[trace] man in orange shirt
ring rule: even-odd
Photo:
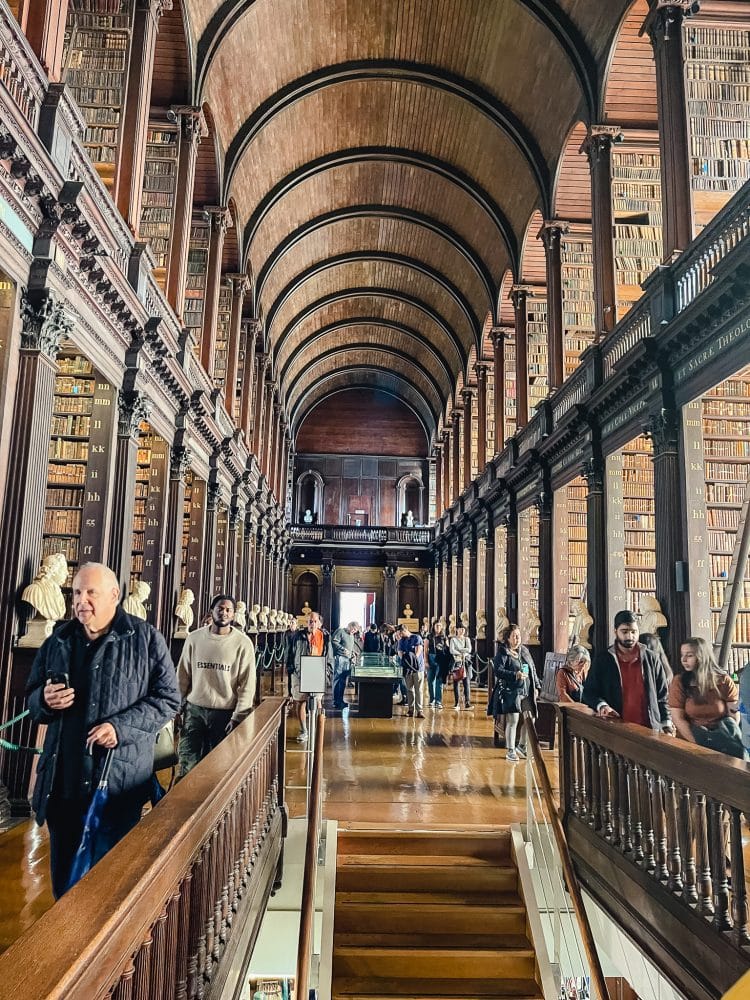
[[[615,643],[607,650],[596,655],[584,685],[582,700],[602,718],[616,719],[672,734],[674,730],[668,705],[667,682],[662,663],[651,650],[638,642],[638,630],[636,617],[631,611],[622,610],[614,618]]]
[[[333,659],[329,633],[323,629],[321,616],[316,612],[310,612],[307,627],[299,629],[290,641],[287,663],[287,667],[291,677],[291,692],[300,726],[300,731],[296,741],[303,742],[308,739],[306,706],[308,694],[300,691],[301,656],[324,656],[327,661],[327,667],[333,670]]]

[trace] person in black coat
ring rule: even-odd
[[[617,613],[614,620],[615,643],[606,650],[596,655],[584,684],[583,701],[602,718],[617,719],[650,728],[655,731],[674,732],[668,705],[668,687],[662,661],[655,653],[637,641],[638,635],[636,616],[628,609]]]
[[[508,761],[518,761],[516,740],[521,709],[521,701],[526,697],[530,698],[534,715],[536,711],[536,692],[539,684],[533,660],[527,647],[521,643],[520,627],[512,622],[504,629],[498,650],[493,660],[493,673],[494,683],[489,697],[488,712],[495,720],[494,741],[496,746],[500,746],[500,734],[504,726]]]
[[[67,890],[73,859],[81,840],[86,813],[99,779],[107,750],[113,751],[108,783],[109,795],[92,850],[96,862],[137,823],[150,790],[156,735],[176,714],[180,705],[175,670],[163,636],[152,626],[118,608],[119,584],[112,570],[101,564],[91,563],[81,566],[73,581],[73,621],[64,622],[41,647],[32,666],[26,690],[30,715],[38,723],[48,726],[38,766],[32,804],[38,825],[48,822],[53,893],[57,899]]]
[[[384,641],[376,623],[372,623],[363,638],[363,650],[365,653],[378,654],[382,653],[384,648]]]

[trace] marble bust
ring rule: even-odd
[[[591,649],[590,634],[590,630],[593,624],[593,619],[589,612],[587,607],[583,600],[576,600],[573,604],[573,609],[575,613],[575,617],[572,628],[571,639],[571,643],[576,643],[588,649]]]
[[[247,628],[248,632],[255,633],[258,631],[258,617],[260,610],[260,606],[257,604],[253,604],[252,607],[248,613],[248,626]]]
[[[258,630],[264,632],[268,631],[269,623],[269,607],[264,605],[261,609],[258,618]]]
[[[194,621],[194,613],[192,607],[195,598],[193,591],[189,588],[185,588],[180,592],[174,615],[179,620],[180,624],[173,637],[179,639],[186,638],[189,631]]]
[[[510,625],[510,622],[505,607],[500,606],[497,610],[496,623],[496,629],[498,636]]]
[[[486,639],[486,634],[487,620],[484,610],[477,611],[476,622],[476,635],[477,639]]]
[[[277,621],[277,611],[274,609],[270,609],[268,617],[268,630],[274,633],[277,629],[278,622]]]
[[[244,631],[246,627],[246,605],[244,601],[238,600],[236,603],[235,609],[234,624],[242,631]]]
[[[659,629],[668,627],[668,621],[661,608],[659,600],[654,596],[645,594],[641,596],[639,605],[640,623],[640,629],[642,633],[657,634]]]
[[[143,620],[147,620],[147,612],[145,604],[149,597],[151,592],[151,587],[147,582],[140,580],[134,582],[130,590],[130,594],[124,599],[122,607],[126,613]]]
[[[61,589],[68,577],[67,561],[62,553],[52,553],[44,558],[33,580],[22,592],[22,600],[31,605],[35,612],[28,624],[27,632],[19,641],[20,646],[38,648],[52,633],[55,623],[65,617],[66,603]]]

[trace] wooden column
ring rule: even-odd
[[[436,500],[435,519],[439,519],[442,513],[443,488],[442,473],[442,464],[443,460],[442,451],[442,442],[437,442],[435,446],[435,496]]]
[[[164,567],[161,598],[161,630],[169,643],[175,628],[174,609],[177,603],[180,587],[182,542],[184,519],[185,489],[185,480],[191,457],[188,449],[180,443],[172,449],[170,457],[169,488],[167,500],[165,554],[169,554],[169,562]]]
[[[271,357],[267,354],[262,354],[256,357],[256,382],[254,394],[253,435],[252,450],[262,471],[261,455],[264,430],[264,417],[266,406],[265,398],[266,388],[266,373]]]
[[[456,614],[456,625],[458,625],[460,612],[467,610],[466,603],[466,598],[463,587],[463,570],[464,552],[462,539],[459,537],[456,541],[454,554],[456,570],[455,575],[456,584],[455,591],[452,596],[452,605],[451,610]]]
[[[212,206],[206,208],[210,218],[210,232],[207,267],[203,324],[201,339],[200,358],[203,368],[209,375],[213,376],[214,367],[220,286],[223,249],[225,235],[231,223],[231,218],[227,207]]]
[[[519,605],[519,575],[518,552],[518,515],[513,504],[506,520],[507,533],[506,538],[506,577],[507,613],[511,623],[518,623]]]
[[[542,653],[554,651],[555,647],[554,616],[554,559],[553,536],[553,512],[551,492],[547,486],[538,497],[537,504],[539,515],[539,616],[542,622],[541,633]]]
[[[594,456],[583,465],[581,473],[587,485],[587,607],[594,621],[590,633],[592,646],[597,652],[606,649],[609,643],[610,629],[608,610],[607,531],[605,484],[605,463],[600,451],[596,448]]]
[[[466,605],[465,609],[469,616],[469,624],[468,633],[472,640],[472,644],[475,648],[476,640],[477,596],[477,537],[476,526],[472,524],[471,533],[468,540],[469,544],[465,549],[464,558],[468,560],[469,569],[468,580],[468,595],[463,595]]]
[[[142,421],[147,419],[151,409],[149,400],[139,390],[119,390],[118,395],[118,420],[113,487],[110,499],[111,523],[108,550],[108,564],[119,580],[122,594],[126,593],[129,578],[132,549],[132,533],[135,504],[135,491],[139,428]]]
[[[691,163],[692,159],[688,131],[688,118],[684,71],[683,34],[683,22],[698,5],[691,0],[650,0],[651,9],[641,29],[641,34],[648,32],[654,52],[656,75],[663,213],[663,258],[667,262],[675,251],[687,249],[692,239]]]
[[[459,409],[454,409],[452,417],[452,494],[450,507],[456,501],[462,492],[461,477],[462,473],[461,450],[461,443],[462,439],[461,428],[461,422],[463,418],[463,412]]]
[[[71,333],[73,324],[62,303],[50,291],[24,293],[21,300],[21,345],[10,435],[4,514],[0,528],[0,686],[3,721],[9,718],[13,697],[23,698],[24,677],[13,677],[11,668],[13,641],[18,634],[21,611],[20,589],[31,582],[40,562],[48,469],[46,459],[49,444],[56,372],[55,360],[60,341]],[[10,781],[8,752],[0,751],[2,766],[1,778],[6,787]],[[0,816],[5,814],[6,791],[0,786]]]
[[[249,280],[245,274],[228,274],[226,277],[232,282],[232,297],[229,339],[226,376],[224,388],[224,401],[226,410],[236,424],[235,408],[239,355],[241,340],[243,335],[242,326],[242,312],[245,296],[249,286]]]
[[[495,540],[495,530],[494,519],[490,512],[488,516],[486,542],[485,567],[485,591],[483,596],[485,613],[487,623],[485,632],[486,638],[484,656],[491,659],[495,652],[496,620],[495,595],[496,563]]]
[[[229,509],[224,573],[225,589],[229,591],[236,601],[240,596],[236,593],[235,580],[237,568],[237,536],[240,512],[236,505],[232,505]]]
[[[245,362],[240,411],[240,424],[247,446],[252,449],[252,437],[254,395],[257,376],[256,343],[259,325],[257,320],[249,320],[243,326],[243,335],[245,339]]]
[[[462,485],[461,492],[468,488],[472,480],[471,444],[473,424],[473,401],[476,394],[473,387],[467,386],[462,390],[463,408],[463,434],[462,443],[463,451],[462,474]]]
[[[239,597],[246,602],[249,610],[255,601],[254,595],[251,593],[252,583],[254,548],[255,535],[257,526],[252,514],[248,511],[245,515],[243,539],[243,552],[239,591]]]
[[[199,143],[208,133],[205,117],[199,107],[181,107],[172,109],[180,123],[180,143],[179,147],[172,235],[167,266],[166,293],[168,301],[179,318],[183,316],[187,271],[187,263],[191,229],[196,161]]]
[[[669,622],[669,629],[665,647],[671,663],[679,663],[680,643],[689,635],[690,617],[689,593],[675,591],[675,569],[677,562],[683,560],[688,549],[679,452],[681,414],[673,409],[663,409],[650,417],[648,431],[653,443],[655,515],[656,595]]]
[[[167,2],[171,5],[171,0],[136,0],[127,77],[127,83],[118,148],[118,159],[113,192],[113,197],[121,214],[133,232],[137,234],[140,222],[147,135],[149,120],[154,58],[159,19]]]
[[[21,22],[21,26],[33,50],[43,67],[51,84],[61,80],[65,29],[68,7],[68,0],[30,0],[24,5]]]
[[[197,609],[196,617],[201,618],[208,612],[211,600],[214,595],[214,579],[216,555],[218,504],[220,489],[218,482],[214,481],[208,481],[206,493],[206,517],[204,533],[201,587],[202,599],[202,605]]]
[[[323,621],[323,626],[330,631],[332,630],[332,621],[334,586],[334,564],[330,561],[325,560],[322,564],[321,610]],[[391,568],[393,571],[393,582],[395,590],[395,567],[387,567],[385,573]],[[388,617],[388,607],[386,607],[386,620],[395,622],[395,615],[392,619]],[[395,596],[392,603],[395,607]]]
[[[445,430],[442,435],[442,442],[443,446],[442,453],[443,464],[442,475],[442,485],[443,489],[442,506],[442,513],[450,507],[451,478],[450,471],[451,435],[449,430]]]
[[[544,221],[540,234],[545,250],[548,321],[548,383],[549,391],[560,388],[564,380],[564,359],[565,353],[563,311],[561,245],[563,235],[568,229],[567,224],[556,221]]]
[[[518,431],[528,423],[528,367],[527,326],[527,289],[522,286],[514,286],[511,291],[511,299],[513,303],[515,314],[516,385],[516,426]]]
[[[254,521],[253,546],[253,555],[250,579],[250,604],[254,603],[261,604],[260,586],[261,568],[263,560],[262,539],[262,529],[260,521]]]
[[[280,425],[281,407],[275,390],[272,399],[271,422],[271,432],[269,444],[269,448],[268,473],[270,485],[277,502],[280,503],[277,474],[278,468],[278,456],[280,445],[280,441],[281,429]]]
[[[276,399],[276,384],[273,378],[267,376],[267,385],[265,397],[264,430],[264,435],[262,443],[262,457],[261,468],[270,486],[271,458],[274,434],[274,407]],[[268,370],[270,374],[270,365]]]
[[[494,401],[495,443],[495,453],[498,454],[503,451],[506,436],[505,421],[505,344],[506,329],[502,327],[494,327],[489,334],[493,347]]]
[[[590,125],[581,150],[586,153],[590,169],[592,216],[592,247],[594,266],[595,329],[597,341],[612,330],[616,322],[616,307],[617,301],[613,237],[614,225],[612,194],[612,144],[622,138],[620,126]]]
[[[477,462],[477,474],[481,475],[488,461],[487,450],[487,362],[479,361],[476,365],[477,387],[477,424],[478,428],[477,437],[478,441]]]

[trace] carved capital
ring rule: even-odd
[[[603,493],[604,487],[604,463],[596,459],[592,458],[584,462],[581,468],[581,475],[586,481],[589,493]]]
[[[644,435],[652,440],[654,457],[669,454],[676,454],[678,449],[679,431],[679,422],[676,410],[662,408],[659,413],[651,415],[648,422],[643,429]]]
[[[580,147],[579,152],[585,153],[592,167],[604,157],[609,158],[611,154],[612,145],[623,140],[624,136],[621,127],[613,125],[593,124],[588,126],[586,137]]]
[[[192,453],[189,447],[183,446],[178,446],[172,449],[170,460],[170,478],[174,480],[179,480],[184,479],[189,469],[192,459]]]
[[[334,569],[334,564],[330,561],[323,561],[321,564],[321,568],[324,580],[330,581],[332,577]]]
[[[461,391],[461,395],[464,403],[470,405],[473,398],[476,394],[477,390],[476,386],[470,385],[464,387]]]
[[[175,106],[170,109],[171,115],[180,122],[183,138],[190,144],[197,148],[203,138],[208,135],[208,126],[203,112],[200,107],[184,106]]]
[[[215,512],[216,510],[220,494],[220,486],[218,482],[210,482],[207,484],[206,499],[206,508],[208,511]]]
[[[531,290],[529,286],[521,284],[512,286],[509,297],[517,314],[525,310],[528,297]]]
[[[553,495],[551,491],[542,489],[536,496],[534,503],[539,513],[540,519],[548,519],[552,517],[553,501]]]
[[[29,293],[27,289],[23,289],[21,299],[22,328],[21,333],[21,349],[31,351],[37,351],[53,360],[56,358],[61,341],[72,332],[73,319],[66,314],[64,306],[49,289],[41,293]]]
[[[228,229],[232,227],[232,219],[228,207],[224,206],[206,206],[204,210],[208,213],[211,230],[224,236]]]
[[[243,300],[250,286],[250,282],[248,276],[243,273],[229,273],[224,276],[231,282],[233,296],[238,297]]]
[[[395,580],[397,570],[397,566],[387,565],[383,570],[383,575],[386,580]]]
[[[699,11],[699,2],[695,0],[651,0],[651,8],[642,25],[638,35],[648,34],[652,44],[655,50],[679,35],[683,20]]]
[[[569,232],[569,223],[558,220],[545,220],[537,235],[548,252],[559,249],[563,235]]]
[[[451,415],[451,420],[454,426],[454,428],[458,426],[463,419],[464,415],[462,408],[454,408]]]
[[[137,390],[122,390],[118,390],[118,437],[137,437],[140,425],[151,414],[151,403],[143,393]]]

